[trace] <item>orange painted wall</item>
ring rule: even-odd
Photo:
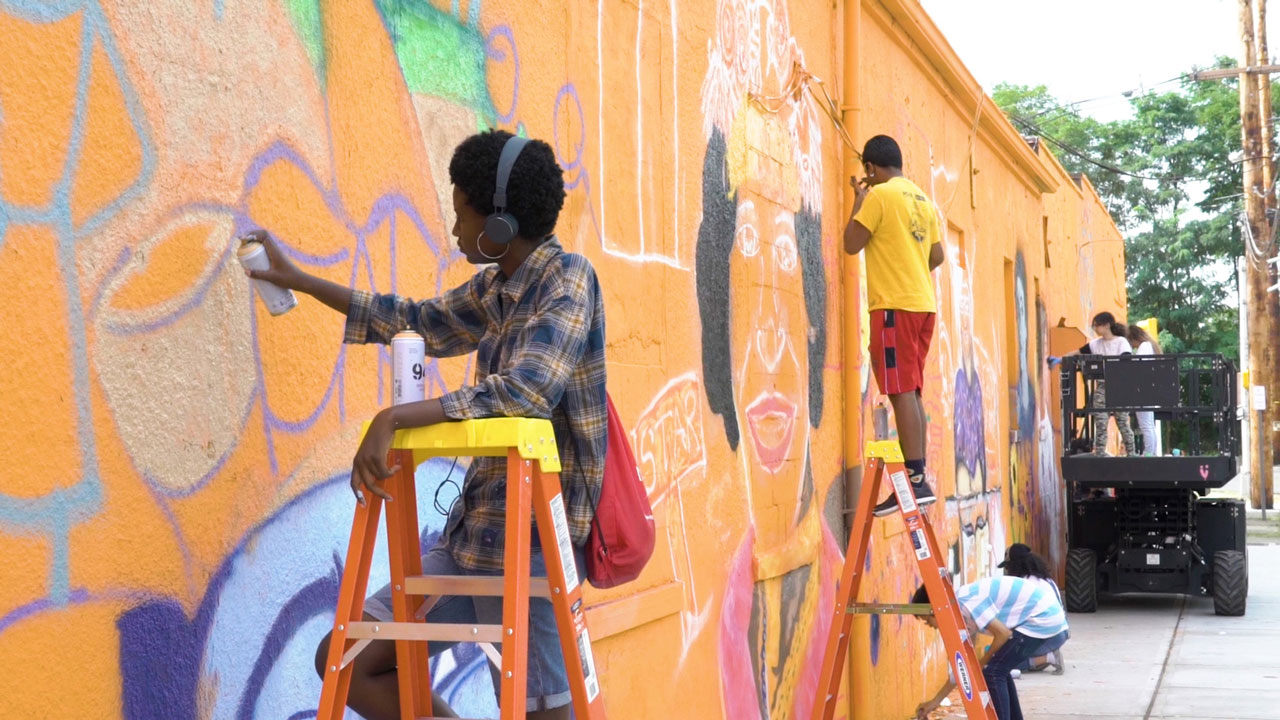
[[[0,12],[0,68],[0,108],[0,305],[6,313],[0,363],[0,694],[11,717],[305,718],[320,693],[310,655],[330,621],[352,504],[344,480],[359,424],[388,401],[386,349],[340,345],[342,320],[310,300],[278,319],[257,305],[229,250],[238,230],[266,226],[314,273],[359,287],[424,296],[461,282],[470,271],[452,247],[447,161],[455,143],[481,127],[519,129],[553,143],[569,186],[559,237],[595,263],[606,289],[611,391],[628,423],[660,526],[654,561],[637,584],[590,595],[596,649],[611,717],[805,718],[811,705],[843,539],[844,422],[884,437],[891,425],[864,367],[843,368],[839,239],[845,213],[839,135],[809,95],[782,92],[798,67],[859,98],[858,143],[878,131],[900,138],[909,175],[938,199],[951,261],[938,275],[942,312],[929,377],[930,469],[947,499],[935,511],[954,569],[965,579],[989,572],[1004,543],[1023,538],[1059,559],[1062,530],[1054,447],[1052,382],[1043,369],[1044,317],[1077,325],[1095,309],[1124,309],[1122,244],[1093,192],[1021,142],[989,105],[975,124],[968,77],[914,2],[865,2],[859,37],[842,39],[839,8],[809,0],[567,3],[321,0],[198,3],[7,2]],[[942,671],[935,641],[906,620],[859,621],[848,717],[906,713]],[[448,657],[441,690],[474,717],[493,704],[481,654],[464,646]],[[898,601],[916,585],[892,521],[876,532],[869,595]],[[462,472],[438,461],[419,468],[424,542],[439,532]],[[433,364],[430,388],[438,392],[470,375],[466,359]],[[861,53],[862,77],[839,79],[843,46]],[[844,393],[857,393],[862,413],[844,417]]]
[[[1021,139],[988,99],[979,107],[980,89],[920,8],[910,1],[863,2],[860,46],[862,75],[856,79],[859,134],[889,133],[904,145],[905,172],[933,196],[945,220],[948,263],[936,274],[941,311],[925,396],[930,423],[928,471],[944,499],[931,509],[934,526],[949,549],[948,563],[960,583],[992,574],[1008,543],[1025,541],[1059,565],[1066,554],[1062,485],[1055,460],[1061,443],[1056,374],[1047,368],[1048,328],[1064,318],[1067,325],[1085,329],[1093,312],[1106,309],[1124,313],[1124,244],[1086,179],[1079,186],[1042,146],[1037,152]],[[934,633],[906,616],[855,620],[854,715],[859,718],[905,716],[945,678],[942,646]],[[862,593],[864,601],[905,602],[920,581],[912,562],[900,521],[894,519],[872,534],[871,591]],[[864,380],[864,406],[870,433],[887,434],[886,401],[874,399]]]

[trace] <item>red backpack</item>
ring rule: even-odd
[[[587,578],[595,588],[609,588],[634,580],[638,577],[652,554],[655,543],[655,527],[652,509],[625,430],[610,397],[606,396],[608,416],[607,445],[602,487],[586,549]]]

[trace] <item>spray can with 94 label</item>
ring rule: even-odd
[[[425,400],[425,342],[422,336],[412,330],[406,329],[392,337],[391,347],[393,371],[392,382],[392,404],[397,405]]]

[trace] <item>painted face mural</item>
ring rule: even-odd
[[[818,604],[832,576],[832,567],[821,560],[831,542],[822,513],[826,499],[817,497],[809,455],[809,434],[821,421],[826,302],[820,215],[821,135],[813,107],[794,96],[779,102],[761,98],[786,86],[804,58],[789,32],[785,4],[752,0],[724,0],[718,4],[718,24],[702,95],[707,141],[703,180],[703,219],[699,229],[696,262],[699,307],[702,320],[704,377],[710,407],[722,419],[725,438],[740,458],[752,520],[751,531],[736,553],[721,618],[722,684],[727,718],[786,718],[808,714],[821,650]]]

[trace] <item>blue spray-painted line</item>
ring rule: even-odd
[[[358,257],[353,261],[348,276],[348,288],[355,288],[358,269]],[[341,405],[339,414],[341,422],[346,423],[345,405]],[[378,377],[379,397],[381,397],[382,381],[382,374],[380,366],[378,369]],[[343,336],[342,340],[345,347],[345,322],[344,320]],[[343,398],[345,398],[345,383],[343,383]]]
[[[166,499],[156,489],[154,484],[148,483],[148,491],[154,501],[172,530],[175,541],[179,548],[183,561],[183,571],[190,597],[195,598],[197,594],[194,570],[195,563],[183,531],[176,515]]]
[[[51,225],[57,240],[57,262],[67,299],[67,317],[72,369],[72,387],[76,400],[76,430],[80,448],[80,479],[73,485],[55,490],[37,498],[19,498],[0,493],[0,520],[7,528],[44,533],[53,547],[48,583],[48,601],[58,606],[71,599],[69,534],[73,526],[95,515],[102,505],[102,491],[90,388],[86,320],[75,248],[76,230],[72,216],[71,190],[84,147],[88,114],[88,94],[95,42],[101,42],[121,89],[127,111],[142,148],[142,169],[133,184],[90,218],[84,229],[90,230],[116,212],[150,181],[156,156],[140,109],[100,6],[81,2],[17,2],[2,0],[0,9],[30,22],[50,23],[84,10],[71,132],[61,175],[55,186],[52,201],[47,208],[31,209],[0,201],[0,216],[3,230],[13,221]]]
[[[137,97],[128,81],[124,61],[101,6],[97,3],[85,10],[85,25],[92,24],[120,88],[122,97],[131,125],[138,140],[141,154],[140,168],[137,178],[110,202],[94,214],[76,230],[77,239],[96,232],[108,220],[119,212],[129,202],[135,199],[153,179],[157,155],[154,143],[146,123],[146,116]]]
[[[504,113],[499,112],[492,96],[489,97],[490,104],[497,116],[497,120],[503,124],[511,123],[514,118],[517,110],[519,94],[520,70],[520,61],[514,38],[514,34],[510,26],[502,25],[492,29],[486,38],[485,47],[486,57],[499,63],[505,61],[507,55],[495,45],[494,40],[498,37],[506,38],[510,51],[513,64],[513,82],[511,103],[508,112]],[[473,9],[480,3],[473,3]]]
[[[279,475],[279,465],[276,453],[273,435],[269,420],[269,411],[264,379],[261,350],[258,332],[257,312],[250,312],[250,336],[252,340],[252,351],[255,373],[253,396],[261,407],[261,416],[262,430],[267,453],[269,466],[273,477]]]
[[[57,608],[65,604],[77,604],[86,600],[88,596],[87,591],[80,589],[69,591],[66,603],[56,603],[47,597],[40,598],[14,609],[4,616],[0,616],[0,634],[15,624],[44,611]]]
[[[221,277],[217,271],[207,273],[194,290],[178,307],[146,322],[134,323],[111,320],[102,323],[102,327],[114,335],[127,337],[142,334],[148,334],[172,325],[192,311],[201,306],[215,281]],[[222,252],[211,267],[220,268],[230,260],[231,252],[229,247]]]
[[[336,252],[328,255],[317,255],[304,252],[286,243],[277,243],[281,250],[289,257],[294,260],[303,262],[310,265],[320,267],[329,267],[348,260],[350,256],[349,249],[343,248]]]
[[[396,214],[394,212],[390,214],[388,221],[389,227],[389,241],[388,245],[390,260],[390,276],[389,287],[392,294],[398,294],[398,264],[397,259],[398,239],[397,235],[398,231],[397,220]]]
[[[0,0],[0,10],[28,22],[44,24],[51,23],[61,20],[83,9],[85,4],[84,0]]]
[[[76,485],[86,487],[85,504],[78,506],[58,505],[48,519],[51,524],[49,539],[52,544],[51,564],[48,582],[49,599],[58,604],[66,602],[70,589],[70,535],[72,514],[77,511],[91,515],[101,507],[102,492],[97,459],[96,435],[93,424],[86,328],[79,286],[79,272],[74,243],[70,201],[72,177],[84,143],[87,101],[94,35],[93,22],[86,13],[82,31],[81,62],[77,79],[76,100],[68,151],[62,175],[54,191],[54,204],[59,210],[55,231],[58,241],[57,256],[58,272],[63,277],[71,358],[73,395],[76,399],[76,432],[79,439],[81,478]]]
[[[58,603],[49,597],[39,598],[19,607],[0,617],[0,634],[20,622],[48,610],[56,610],[64,607],[88,604],[92,602],[121,602],[138,603],[157,598],[155,594],[142,591],[109,588],[98,592],[91,592],[84,587],[70,589],[64,601]]]
[[[104,299],[106,289],[125,268],[133,253],[132,249],[126,247],[121,249],[111,267],[107,270],[94,293],[87,311],[87,317],[91,320],[95,318],[100,311],[101,305]]]
[[[237,443],[225,449],[208,471],[192,484],[178,488],[171,488],[164,485],[156,478],[144,473],[140,473],[148,487],[159,496],[172,499],[182,499],[193,495],[208,485],[222,470],[234,452],[240,447]],[[254,399],[251,395],[243,410],[237,426],[242,429],[246,427],[251,416],[255,403]]]
[[[604,240],[602,230],[594,210],[593,194],[589,170],[583,165],[585,142],[585,121],[580,99],[573,83],[568,83],[561,88],[557,95],[553,116],[554,136],[554,149],[558,163],[562,166],[565,173],[572,175],[566,182],[566,191],[575,189],[581,185],[586,195],[586,206],[598,241],[603,245]],[[559,132],[561,126],[560,113],[566,97],[573,100],[578,125],[580,129],[579,140],[574,144],[572,160],[567,159],[567,153],[562,154]]]
[[[330,377],[330,381],[320,402],[314,410],[303,419],[291,421],[283,419],[274,412],[267,402],[267,411],[269,426],[273,430],[277,430],[291,434],[299,434],[306,431],[316,423],[334,396],[337,384],[341,383],[344,376],[343,361],[345,357],[346,345],[340,347],[334,370]]]

